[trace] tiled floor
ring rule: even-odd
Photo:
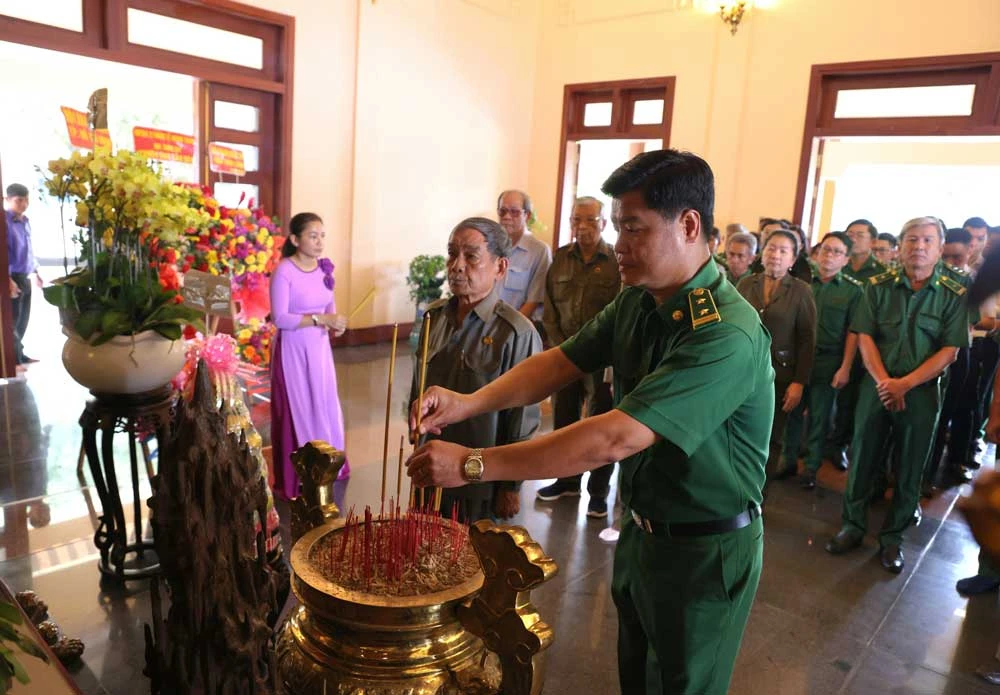
[[[823,543],[837,529],[844,476],[824,468],[820,489],[810,494],[789,483],[773,485],[767,511],[764,573],[730,691],[740,695],[799,695],[903,693],[973,695],[999,691],[973,675],[979,665],[991,663],[1000,635],[1000,615],[995,594],[966,601],[954,591],[955,580],[975,572],[977,550],[963,522],[952,509],[954,492],[928,503],[923,524],[909,532],[905,548],[908,567],[896,578],[880,569],[871,539],[862,551],[837,559],[823,552]],[[0,500],[3,504],[0,575],[16,590],[34,588],[49,604],[52,615],[69,635],[82,637],[88,647],[74,675],[85,693],[122,695],[145,692],[142,625],[150,618],[148,592],[141,582],[122,589],[100,584],[92,538],[100,505],[88,474],[82,480],[75,475],[80,442],[77,421],[87,394],[66,378],[58,361],[59,340],[53,339],[34,349],[43,362],[31,367],[24,382],[0,386]],[[533,500],[540,482],[525,484],[518,519],[561,567],[558,576],[534,594],[536,604],[557,635],[549,659],[546,693],[616,693],[616,614],[608,591],[614,547],[598,540],[598,530],[611,523],[586,519],[586,498],[549,504]],[[343,492],[347,504],[372,502],[378,496],[388,346],[337,350],[336,355],[353,475]],[[403,410],[411,367],[407,356],[397,367],[391,442],[404,432]],[[124,440],[118,446],[119,475],[128,480]]]

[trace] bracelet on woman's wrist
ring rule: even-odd
[[[319,323],[316,315],[311,313],[310,318],[314,326],[319,326]]]

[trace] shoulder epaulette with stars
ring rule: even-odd
[[[888,271],[881,273],[870,278],[871,284],[876,285],[897,278],[897,273],[892,270],[888,270]]]
[[[970,278],[969,273],[955,266],[950,265],[946,264],[942,264],[942,267],[949,273],[961,278]]]
[[[688,293],[689,306],[691,315],[692,329],[696,330],[701,327],[712,323],[721,322],[721,317],[718,312],[717,306],[711,293],[708,289],[702,288],[697,288]]]
[[[942,273],[939,277],[939,283],[943,286],[959,296],[963,296],[967,291],[966,287],[953,278]]]
[[[863,283],[855,278],[845,273],[841,273],[841,277],[850,284],[852,284],[859,287],[863,287]]]

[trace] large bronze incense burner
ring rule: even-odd
[[[522,527],[497,526],[484,520],[467,529],[428,510],[413,510],[402,516],[397,512],[375,519],[366,513],[364,523],[327,518],[296,540],[291,554],[292,588],[300,603],[279,633],[275,649],[280,692],[299,695],[532,695],[542,692],[544,652],[554,635],[530,602],[530,590],[555,575],[557,567]],[[472,567],[456,584],[432,591],[414,591],[412,585],[395,590],[337,578],[336,562],[350,562],[350,531],[390,540],[372,542],[366,547],[384,550],[395,542],[392,524],[418,524],[427,537],[451,538],[459,530],[463,545],[427,546],[432,553],[453,552],[443,563]],[[303,500],[303,511],[316,508],[318,500]],[[324,457],[338,453],[324,448]]]

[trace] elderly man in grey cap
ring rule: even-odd
[[[26,331],[30,315],[32,289],[29,275],[34,274],[37,286],[42,287],[42,279],[38,271],[38,264],[33,254],[30,223],[25,213],[29,204],[29,189],[20,183],[12,183],[6,188],[5,206],[10,284],[9,287],[12,300],[12,308],[16,361],[17,365],[24,365],[38,361],[24,355],[22,341]]]

